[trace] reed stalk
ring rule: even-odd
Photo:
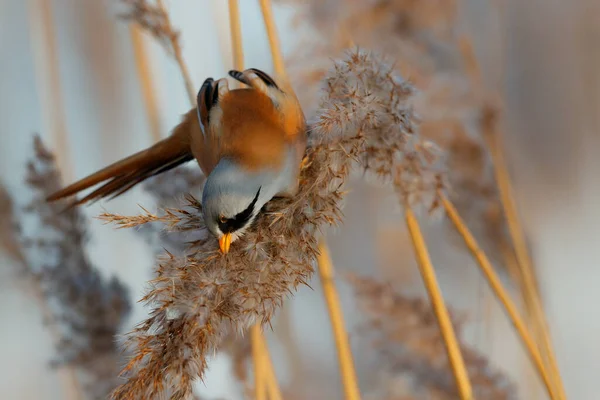
[[[148,50],[146,45],[142,28],[134,24],[130,24],[130,33],[136,66],[137,73],[140,83],[143,100],[147,116],[149,123],[149,127],[152,141],[157,142],[161,140],[161,132],[158,108],[158,103],[152,81],[152,76],[150,68],[150,63],[148,55]]]
[[[407,203],[405,206],[405,218],[415,253],[420,272],[427,291],[443,337],[447,353],[455,379],[457,387],[461,400],[473,400],[472,388],[459,344],[451,322],[450,316],[445,304],[441,291],[438,284],[434,268],[430,259],[427,247],[415,214]]]
[[[52,3],[48,1],[38,1],[30,0],[28,9],[34,59],[35,63],[36,83],[38,87],[41,99],[41,107],[47,130],[49,131],[57,159],[57,163],[63,177],[66,181],[70,181],[74,178],[66,120],[66,115],[62,93],[62,86],[60,76],[60,66],[58,50],[56,39],[56,31],[52,11]]]
[[[334,271],[328,248],[324,240],[321,240],[319,247],[319,254],[317,258],[319,274],[322,282],[323,292],[325,297],[332,326],[340,367],[341,375],[345,397],[346,400],[357,400],[361,399],[348,337],[346,330],[339,296],[334,283]]]
[[[260,0],[260,5],[271,51],[272,60],[274,71],[278,78],[289,84],[289,81],[285,67],[279,40],[276,28],[275,21],[272,11],[271,0]]]
[[[486,278],[488,283],[498,299],[503,306],[508,316],[516,330],[533,364],[541,378],[551,399],[558,399],[553,386],[551,379],[535,341],[529,333],[525,324],[519,313],[517,308],[507,291],[503,286],[491,263],[485,253],[479,246],[476,240],[473,236],[453,205],[447,197],[440,195],[441,201],[446,213],[457,231],[463,239],[467,247],[476,261],[481,271]]]
[[[173,54],[181,72],[189,99],[190,103],[194,105],[196,101],[196,91],[194,86],[187,66],[183,58],[182,51],[178,38],[178,34],[172,28],[171,24],[168,24],[163,27],[170,38]],[[157,4],[161,11],[166,15],[169,15],[164,4],[163,0],[157,0]]]
[[[346,400],[357,400],[361,399],[352,355],[347,332],[345,327],[342,310],[337,290],[333,281],[334,269],[329,255],[329,251],[325,240],[321,239],[319,246],[320,253],[317,258],[318,268],[328,309],[334,335],[345,396]],[[275,23],[270,0],[260,0],[261,11],[268,37],[274,70],[277,77],[283,81],[288,90],[292,90],[285,67]]]
[[[254,370],[254,394],[256,400],[267,400],[267,375],[264,366],[265,365],[264,360],[266,347],[264,346],[260,324],[256,323],[250,329],[252,353]]]
[[[272,361],[268,350],[268,346],[264,334],[259,336],[260,341],[260,345],[262,357],[262,361],[265,372],[265,378],[267,389],[268,396],[270,400],[282,400],[283,398],[277,379]]]
[[[512,185],[506,164],[501,139],[501,134],[498,130],[497,119],[491,109],[483,122],[484,136],[490,152],[494,169],[495,178],[499,193],[520,274],[521,293],[536,338],[536,342],[546,363],[548,364],[551,383],[555,386],[557,399],[562,400],[566,399],[566,394],[552,345],[551,338],[539,291],[534,267],[528,250],[523,227],[517,207]],[[467,70],[475,87],[482,87],[481,68],[475,55],[471,41],[466,37],[461,37],[458,44],[467,66]]]
[[[487,126],[486,131],[486,137],[493,161],[495,177],[500,194],[501,200],[514,250],[515,257],[518,265],[523,288],[523,296],[527,310],[533,322],[533,328],[537,343],[548,366],[552,382],[555,386],[557,399],[566,400],[566,394],[554,352],[550,334],[541,298],[534,268],[527,246],[524,232],[517,208],[512,186],[509,176],[500,140],[499,134],[493,126]]]
[[[252,351],[254,362],[255,386],[255,396],[257,400],[266,399],[268,389],[270,400],[276,400],[281,399],[281,394],[271,360],[267,344],[261,331],[260,324],[257,323],[251,327],[252,345]],[[232,46],[234,68],[241,71],[244,71],[244,58],[241,31],[239,5],[237,0],[229,0],[229,12]]]
[[[55,27],[52,12],[52,3],[45,0],[41,2],[30,0],[28,6],[29,21],[33,43],[36,72],[36,84],[44,95],[41,107],[45,112],[48,126],[56,153],[58,166],[64,179],[69,180],[73,178],[73,171],[71,159],[69,152],[70,148],[66,125],[66,115],[63,101],[59,67],[58,50],[55,38]],[[85,396],[75,367],[68,365],[64,365],[57,370],[65,396],[69,400],[83,400]],[[54,318],[39,283],[34,282],[32,287],[45,321],[48,321],[48,327],[54,343],[58,344],[61,338],[54,322]]]

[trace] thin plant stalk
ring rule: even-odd
[[[348,337],[344,322],[340,300],[334,282],[334,271],[330,256],[329,251],[325,242],[322,239],[319,245],[318,268],[332,326],[340,367],[341,376],[346,400],[360,400],[360,394],[358,384]]]
[[[46,1],[40,2],[28,1],[29,22],[32,32],[31,36],[34,41],[33,45],[36,62],[36,85],[46,87],[42,92],[46,94],[46,98],[42,105],[42,109],[46,110],[49,128],[54,146],[57,152],[57,163],[64,178],[68,180],[72,178],[73,174],[69,152],[69,141],[66,128],[65,111],[63,101],[59,70],[58,50],[55,39],[55,30],[51,3]],[[68,365],[59,367],[58,372],[66,398],[70,400],[81,400],[85,398],[84,392],[78,377],[75,367]],[[53,322],[54,318],[44,297],[39,283],[33,282],[33,290],[45,320],[49,321],[48,326],[53,341],[57,343],[60,341],[60,335]]]
[[[42,102],[41,107],[46,125],[51,135],[53,147],[55,148],[58,166],[64,179],[68,181],[73,180],[73,171],[70,152],[69,138],[67,132],[66,115],[62,93],[62,86],[60,76],[60,67],[58,49],[56,41],[56,31],[52,13],[52,3],[48,1],[41,2],[30,0],[28,9],[33,51],[36,73],[36,83],[42,96]]]
[[[281,50],[280,43],[276,28],[275,20],[273,15],[271,1],[269,0],[260,0],[260,5],[271,51],[273,66],[276,75],[281,79],[287,83],[289,82],[287,75]]]
[[[180,44],[174,31],[170,23],[164,27],[171,39],[171,44],[173,52],[174,57],[179,67],[183,77],[187,93],[191,104],[195,104],[196,98],[196,91],[193,84],[188,68],[183,58],[182,51]],[[165,15],[169,15],[164,4],[163,0],[157,0],[157,5]]]
[[[322,238],[319,244],[319,255],[317,259],[318,267],[334,335],[337,350],[342,382],[346,400],[360,400],[360,392],[347,332],[345,327],[342,310],[338,293],[333,280],[334,271],[326,241]],[[261,9],[269,41],[274,70],[278,77],[284,81],[289,90],[293,90],[290,85],[283,60],[270,0],[260,0]]]
[[[536,280],[535,271],[527,246],[524,232],[517,208],[512,186],[505,160],[500,132],[498,132],[496,118],[488,117],[484,122],[484,133],[492,159],[496,183],[500,194],[500,200],[502,204],[517,263],[519,267],[521,291],[528,314],[531,319],[536,340],[541,352],[549,366],[549,371],[552,382],[556,387],[558,399],[562,400],[566,399],[566,395],[551,341],[550,334]],[[459,40],[458,45],[467,65],[467,69],[473,83],[477,87],[482,87],[481,68],[474,52],[472,42],[464,35]]]
[[[263,341],[262,334],[260,327],[260,324],[254,324],[250,329],[252,353],[254,369],[254,382],[255,400],[267,400],[267,395],[266,372],[264,366],[264,352],[265,348],[262,342]]]
[[[488,127],[489,131],[487,137],[494,167],[494,171],[509,231],[513,245],[517,262],[520,267],[520,273],[524,289],[524,298],[529,312],[535,322],[534,326],[538,345],[549,366],[549,373],[557,391],[556,398],[562,400],[566,399],[566,395],[553,349],[550,334],[536,280],[533,264],[527,248],[525,237],[515,201],[512,187],[497,132],[490,132],[494,127]]]
[[[453,328],[450,317],[437,281],[435,271],[429,256],[426,244],[418,222],[410,206],[405,205],[405,219],[410,234],[421,275],[427,291],[443,337],[448,356],[455,379],[460,398],[462,400],[473,400],[472,389],[460,347]]]
[[[260,324],[258,323],[251,327],[251,337],[252,351],[254,363],[255,385],[255,398],[258,400],[266,399],[266,390],[269,389],[271,400],[277,399],[277,395],[281,395],[271,361],[267,345],[261,330]],[[241,21],[238,0],[229,0],[229,6],[230,24],[234,67],[240,71],[244,70],[244,59],[240,21]]]
[[[241,71],[244,69],[244,56],[242,42],[242,37],[240,20],[240,16],[239,5],[238,0],[228,0],[229,9],[230,29],[231,35],[233,59],[234,68]]]
[[[457,231],[462,237],[467,247],[477,262],[480,269],[486,278],[489,285],[503,306],[508,316],[518,333],[528,354],[543,382],[551,399],[557,399],[552,382],[542,358],[540,352],[521,317],[516,306],[503,286],[490,261],[473,236],[448,198],[441,195],[441,201],[448,216]]]
[[[259,336],[261,349],[262,358],[262,362],[264,367],[266,377],[265,381],[267,388],[268,395],[270,400],[282,400],[283,398],[277,379],[274,368],[268,349],[268,346],[264,334]]]
[[[153,142],[157,142],[161,140],[161,134],[158,107],[158,102],[155,93],[152,81],[152,75],[149,67],[150,65],[148,54],[148,50],[146,45],[142,29],[135,24],[130,24],[130,33],[136,65],[137,74],[139,78],[144,104],[148,118],[151,137]]]

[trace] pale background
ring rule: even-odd
[[[507,17],[505,54],[498,58],[498,47],[491,44],[493,25],[486,18],[487,1],[469,0],[466,18],[477,40],[477,53],[481,57],[488,81],[500,88],[506,102],[509,153],[518,198],[537,264],[558,360],[570,400],[597,400],[597,382],[600,377],[600,294],[595,290],[600,282],[600,211],[596,205],[600,196],[600,160],[598,156],[600,116],[600,7],[593,1],[504,0]],[[69,139],[67,179],[79,178],[151,143],[127,24],[115,20],[109,0],[55,0],[51,2],[55,23],[65,124]],[[34,18],[39,1],[0,0],[0,177],[21,203],[25,158],[30,154],[32,133],[39,132],[53,147],[58,144],[49,133],[58,122],[44,66],[44,50]],[[415,292],[423,291],[401,225],[401,217],[390,193],[360,183],[355,184],[346,209],[347,223],[330,238],[334,261],[340,271],[366,271],[393,278]],[[53,352],[35,304],[16,282],[14,268],[0,254],[0,360],[0,396],[4,399],[64,399],[58,380],[45,364]],[[445,294],[453,306],[471,315],[467,340],[483,351],[518,383],[522,399],[545,399],[501,310],[494,305],[488,317],[481,306],[488,290],[469,259],[446,244],[437,246],[433,255]],[[298,363],[286,364],[280,341],[270,339],[282,383],[299,383],[292,378],[301,372],[305,383],[313,387],[305,398],[341,399],[334,348],[318,280],[311,282],[314,291],[303,287],[290,304]],[[184,53],[196,86],[208,75],[222,76],[230,67],[227,1],[179,0],[168,2],[174,23],[181,29]],[[131,286],[134,300],[138,299],[150,274],[153,255],[134,231],[117,231],[94,220],[89,254],[102,271],[116,274]],[[178,69],[157,44],[149,42],[154,84],[160,103],[160,122],[164,136],[189,106]],[[270,58],[257,1],[241,0],[246,65],[270,70]],[[219,357],[213,364],[201,392],[230,399],[239,398],[239,387],[228,377],[228,360]],[[150,199],[139,190],[102,206],[113,212],[137,213],[136,203],[151,204]],[[290,44],[294,37],[290,29],[289,10],[275,10],[284,44]],[[357,321],[349,288],[339,279],[349,328]],[[429,223],[428,237],[437,244],[446,240],[437,222]],[[358,359],[370,351],[352,335],[352,342]],[[129,327],[145,316],[141,305],[135,304]],[[358,367],[361,383],[369,381],[369,372]],[[374,243],[385,233],[393,234],[378,248]],[[98,215],[101,205],[86,208],[87,215]],[[398,266],[385,263],[391,251]]]

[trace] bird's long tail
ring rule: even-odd
[[[185,120],[175,130],[172,135],[147,149],[141,151],[104,168],[48,196],[47,201],[53,201],[74,195],[97,184],[105,182],[103,185],[84,197],[74,202],[69,206],[76,206],[88,202],[111,196],[111,199],[124,193],[139,183],[153,176],[169,170],[194,158],[190,149],[189,134]]]

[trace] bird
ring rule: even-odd
[[[306,120],[299,102],[292,90],[284,90],[267,73],[255,68],[250,68],[243,71],[231,70],[227,75],[245,85],[239,88],[230,89],[227,77],[216,80],[210,77],[204,81],[197,95],[196,107],[184,114],[180,123],[174,128],[169,136],[146,149],[129,156],[61,189],[46,198],[50,202],[69,197],[98,184],[102,185],[84,197],[71,203],[72,207],[111,196],[110,200],[121,195],[143,181],[194,159],[206,177],[201,199],[203,218],[207,229],[218,241],[220,250],[224,255],[229,252],[231,244],[241,237],[252,225],[263,206],[275,197],[294,197],[298,192],[300,171],[306,160],[304,156],[307,144]]]

